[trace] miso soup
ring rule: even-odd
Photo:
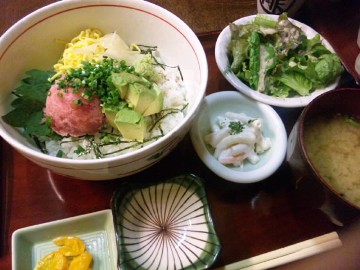
[[[360,123],[353,118],[338,114],[331,116],[320,116],[313,119],[304,125],[304,139],[305,147],[311,162],[316,168],[320,175],[338,192],[349,201],[360,207]]]

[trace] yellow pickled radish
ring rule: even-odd
[[[50,253],[40,260],[38,262],[34,269],[35,270],[67,270],[68,268],[68,261],[65,255],[57,251]]]
[[[66,256],[77,256],[84,252],[86,248],[84,242],[80,239],[78,237],[70,236],[62,236],[55,239],[54,238],[54,243],[59,246],[61,246],[58,251],[60,252]]]
[[[74,258],[73,259],[70,264],[68,269],[71,270],[89,270],[92,262],[92,256],[88,251],[87,253],[86,251]]]

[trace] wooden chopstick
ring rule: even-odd
[[[333,249],[342,245],[342,243],[338,236],[339,235],[335,232],[330,233],[301,242],[276,250],[260,255],[224,266],[216,270],[235,270],[239,269],[244,270],[255,270],[266,269],[274,267],[288,263],[314,255]]]

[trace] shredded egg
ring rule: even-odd
[[[60,74],[65,74],[69,68],[78,68],[82,67],[82,61],[96,61],[101,59],[106,49],[101,42],[101,38],[103,35],[101,31],[97,29],[87,29],[82,31],[81,31],[79,35],[73,38],[66,46],[62,56],[59,60],[54,66],[55,71],[57,71],[56,77]]]
[[[123,60],[132,65],[142,57],[141,50],[138,45],[133,43],[129,47],[116,32],[104,35],[99,29],[90,29],[90,28],[82,31],[68,43],[64,42],[66,45],[63,54],[56,64],[53,66],[56,73],[50,80],[51,81],[67,73],[68,69],[74,69],[81,68],[83,64],[83,61],[90,62],[100,62],[104,57],[108,57],[118,61]]]

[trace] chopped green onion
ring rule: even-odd
[[[244,128],[244,125],[239,121],[231,121],[229,124],[229,128],[231,129],[231,133],[232,135],[237,134],[242,132]]]
[[[345,116],[345,122],[357,127],[360,127],[360,121],[354,117],[352,116]]]
[[[81,146],[79,145],[75,151],[74,152],[79,155],[85,152],[85,149]]]

